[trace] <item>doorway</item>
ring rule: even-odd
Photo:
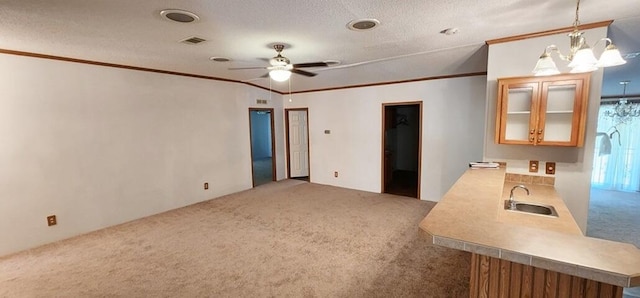
[[[593,162],[587,231],[588,236],[633,244],[640,247],[640,232],[637,228],[640,224],[640,219],[637,215],[640,211],[640,150],[640,139],[637,132],[640,128],[640,118],[634,118],[630,117],[622,118],[614,114],[618,100],[612,101],[603,100],[600,105]],[[634,101],[630,98],[629,103]]]
[[[285,109],[285,118],[287,145],[287,166],[288,178],[293,179],[298,179],[310,182],[309,146],[308,110],[308,108],[297,108],[295,109]]]
[[[390,103],[382,105],[383,128],[382,133],[382,192],[392,194],[416,198],[420,198],[421,149],[422,107],[422,102],[406,102],[402,103]]]
[[[614,115],[616,104],[622,99],[632,102],[639,103],[640,99],[628,97],[623,94],[612,102],[602,98],[600,104],[595,143],[587,227],[586,236],[627,243],[640,247],[640,219],[638,215],[640,211],[640,150],[640,139],[637,134],[640,129],[640,117],[633,118],[622,118]],[[640,287],[624,288],[624,297],[640,297]]]
[[[275,153],[273,108],[249,108],[251,154],[252,166],[252,182],[254,187],[276,180],[276,166]]]

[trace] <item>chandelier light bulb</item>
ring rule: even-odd
[[[592,49],[588,46],[584,46],[576,52],[568,66],[568,67],[572,68],[576,68],[585,69],[591,68],[596,65],[598,61],[595,56]]]
[[[548,53],[545,51],[540,57],[533,71],[536,77],[537,76],[545,76],[559,74],[560,72],[557,67],[555,63]]]
[[[627,63],[622,57],[620,52],[615,45],[609,44],[605,49],[596,65],[599,67],[605,67],[621,65]]]

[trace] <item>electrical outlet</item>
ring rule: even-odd
[[[51,216],[47,216],[47,222],[48,226],[52,226],[57,224],[57,222],[56,215],[49,215]]]
[[[339,175],[337,171],[334,172],[334,177],[336,177],[336,179]]]
[[[204,189],[207,190],[208,190],[209,186],[208,182],[205,182],[204,185]]]
[[[539,168],[539,161],[535,160],[530,160],[529,163],[529,172],[537,173]]]
[[[556,163],[554,162],[546,162],[545,167],[545,173],[550,175],[554,175],[556,170]]]

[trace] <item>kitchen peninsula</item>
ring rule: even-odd
[[[553,217],[504,210],[504,200],[509,199],[509,192],[516,183],[505,181],[505,168],[495,169],[468,169],[422,221],[419,226],[431,237],[433,244],[471,252],[470,297],[622,297],[622,287],[640,286],[640,250],[633,245],[588,237],[584,236],[562,200],[551,186],[527,184],[530,195],[522,191],[515,191],[517,200],[555,206],[559,217]]]

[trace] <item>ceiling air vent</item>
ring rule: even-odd
[[[350,21],[347,25],[347,28],[351,30],[358,31],[364,31],[373,29],[380,25],[380,21],[376,19],[358,19]]]
[[[167,9],[162,11],[161,10],[160,15],[167,20],[176,22],[181,23],[190,23],[195,22],[199,20],[199,17],[195,14],[191,12],[183,10],[175,9]]]
[[[192,37],[185,39],[181,41],[182,43],[189,44],[193,45],[201,43],[207,40],[197,37],[193,36],[195,37]]]

